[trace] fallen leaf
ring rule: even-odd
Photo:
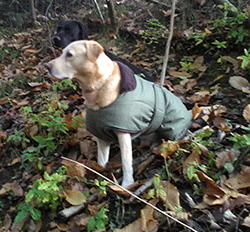
[[[105,201],[101,203],[96,205],[90,205],[89,203],[88,208],[88,209],[90,213],[91,216],[95,216],[100,210],[100,209],[104,207],[107,203],[106,201]]]
[[[201,110],[198,106],[198,104],[196,103],[192,110],[192,113],[193,117],[192,115],[193,120],[196,120],[200,115],[202,111]]]
[[[189,217],[193,216],[191,215],[192,214],[188,212],[172,211],[167,211],[168,214],[178,220],[183,222],[188,223],[189,221]]]
[[[172,211],[177,212],[181,205],[180,202],[180,194],[177,188],[172,184],[167,181],[162,181],[161,180],[160,185],[162,185],[163,189],[166,194],[167,195],[164,195],[160,193],[160,199],[165,203],[167,203],[167,207]]]
[[[158,154],[163,157],[167,159],[174,153],[179,149],[179,147],[178,143],[176,143],[172,141],[163,141],[163,142],[160,146],[158,150],[158,151],[157,155]]]
[[[243,112],[243,116],[245,120],[249,123],[250,123],[250,104],[249,104],[244,108]]]
[[[240,152],[233,149],[229,150],[228,150],[217,153],[216,162],[216,167],[218,168],[222,168],[227,163],[232,163],[232,161],[240,155]]]
[[[82,192],[77,190],[65,190],[63,191],[65,196],[66,201],[70,203],[72,205],[80,205],[84,203],[86,203],[86,198]]]
[[[188,78],[192,77],[192,75],[184,71],[180,72],[181,71],[173,71],[168,73],[170,74],[170,75],[174,77],[179,77],[177,78],[184,77]]]
[[[240,76],[233,76],[229,78],[229,84],[233,87],[239,90],[242,90],[242,88],[246,88],[250,89],[250,85],[247,79],[244,78]]]
[[[188,169],[190,166],[194,166],[195,165],[189,162],[193,162],[193,161],[197,163],[199,166],[201,163],[200,156],[197,150],[195,149],[194,148],[191,154],[190,154],[184,162],[183,167],[183,174],[186,179],[188,179],[188,177],[187,173]]]
[[[227,124],[226,126],[226,122],[225,119],[219,116],[217,116],[213,118],[212,121],[215,126],[220,130],[225,132],[229,132],[230,130],[230,128]]]
[[[232,177],[225,182],[225,185],[229,187],[231,189],[236,190],[250,188],[250,177],[249,179],[250,173],[250,167],[246,166],[242,166],[242,169],[240,173],[233,177]]]
[[[148,231],[148,225],[150,221],[154,221],[155,220],[154,217],[154,210],[151,206],[147,205],[146,207],[141,210],[141,227],[143,231]],[[148,202],[151,204],[155,206],[158,202],[158,200],[159,199],[155,198]]]
[[[215,181],[206,175],[202,172],[200,171],[196,171],[196,173],[201,181],[205,182],[207,187],[203,188],[203,193],[207,195],[212,196],[216,198],[220,198],[225,195],[225,191],[217,185]]]
[[[76,176],[77,177],[81,178],[85,176],[86,174],[86,169],[81,165],[73,163],[67,160],[63,159],[61,163],[67,167],[67,175],[74,177]]]

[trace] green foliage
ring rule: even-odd
[[[53,95],[55,96],[51,99],[46,99],[46,104],[42,105],[40,109],[40,114],[33,113],[32,108],[28,106],[24,108],[24,119],[29,118],[31,122],[28,126],[32,125],[36,125],[38,128],[39,134],[33,137],[33,142],[37,145],[24,150],[23,153],[30,162],[35,162],[39,161],[38,165],[41,167],[41,157],[50,155],[62,144],[68,131],[67,124],[62,122],[64,115],[64,110],[67,106],[60,103],[57,99],[57,95]]]
[[[16,49],[9,47],[0,47],[0,63],[11,63],[12,60],[18,57],[19,57],[20,53],[20,51]]]
[[[90,218],[88,224],[87,228],[88,232],[95,231],[101,229],[105,229],[105,228],[108,223],[108,218],[107,213],[110,211],[104,207],[96,214],[96,215]]]
[[[213,141],[210,138],[211,134],[212,136],[212,130],[211,132],[208,128],[207,130],[202,131],[204,132],[197,133],[193,139],[192,144],[195,147],[199,154],[201,154],[201,152],[200,148],[198,144],[200,144],[204,146],[208,146],[213,147],[214,145]],[[208,139],[203,139],[206,138]]]
[[[233,137],[229,137],[228,139],[234,142],[233,148],[236,150],[250,148],[250,134],[238,135],[240,134],[235,133]]]
[[[200,182],[200,181],[197,174],[196,173],[197,170],[201,170],[205,172],[206,172],[206,168],[207,169],[205,165],[200,165],[196,163],[198,162],[192,161],[188,163],[191,164],[187,169],[187,177],[191,180],[193,179],[199,182]]]
[[[73,82],[71,79],[66,79],[56,82],[54,82],[52,86],[53,91],[57,93],[60,91],[62,91],[67,90],[73,88],[71,89],[76,90],[77,88],[77,87]]]
[[[228,41],[233,39],[236,45],[238,44],[249,47],[249,46],[245,38],[250,34],[246,31],[249,29],[244,27],[244,21],[248,18],[246,13],[241,13],[236,16],[229,16],[229,11],[231,11],[234,9],[229,8],[228,4],[224,3],[226,4],[217,6],[223,11],[223,16],[209,22],[209,26],[207,31],[200,33],[201,32],[196,32],[190,35],[189,34],[189,39],[195,39],[195,46],[200,45],[200,44],[210,53],[216,49],[227,49],[228,45]],[[220,34],[223,40],[224,41],[215,40],[212,42],[208,39],[210,34],[209,30]]]
[[[100,195],[102,196],[106,196],[107,194],[107,187],[106,189],[108,182],[105,180],[99,181],[96,179],[95,178],[94,185],[95,185],[99,187],[100,191]]]
[[[250,52],[249,54],[250,50],[248,49],[249,50],[245,49],[244,50],[244,54],[246,55],[239,56],[236,58],[242,60],[242,62],[241,67],[244,68],[249,66],[250,58]]]
[[[12,141],[17,142],[15,143],[21,142],[24,147],[27,145],[25,144],[30,142],[30,141],[27,137],[26,139],[26,135],[23,131],[19,131],[15,130],[13,135],[10,135],[7,140],[8,141]]]
[[[15,222],[22,220],[29,211],[33,219],[36,220],[40,220],[41,214],[40,208],[45,208],[45,209],[49,207],[51,210],[55,211],[60,203],[62,196],[62,180],[66,179],[65,169],[59,168],[55,174],[49,175],[46,171],[44,174],[44,178],[36,180],[33,186],[30,186],[30,189],[26,195],[25,199],[25,203],[20,204],[18,208],[20,212],[16,215]]]
[[[160,23],[157,19],[149,19],[151,20],[147,20],[147,29],[143,31],[140,33],[142,37],[147,43],[148,44],[153,44],[151,45],[157,44],[159,43],[159,39],[166,39],[166,27]]]
[[[147,197],[147,199],[149,199],[154,197],[159,198],[160,194],[162,196],[166,196],[166,192],[163,190],[163,186],[160,183],[161,179],[160,175],[156,174],[155,175],[153,179],[153,184],[154,188],[149,190]]]
[[[217,46],[218,49],[225,48],[226,50],[227,46],[227,42],[225,41],[219,42],[221,41],[215,40],[212,44]]]

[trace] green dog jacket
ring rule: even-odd
[[[93,110],[87,107],[85,124],[88,131],[100,139],[108,141],[118,142],[117,138],[113,130],[117,130],[130,133],[133,140],[139,136],[146,135],[156,131],[161,138],[173,140],[180,139],[185,133],[192,120],[192,113],[188,111],[180,99],[165,88],[156,83],[150,82],[134,74],[133,71],[126,66],[119,62],[118,63],[121,73],[122,80],[121,78],[120,94],[116,100],[111,104],[98,110]]]

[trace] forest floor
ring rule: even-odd
[[[0,41],[1,70],[0,87],[0,231],[96,231],[167,231],[172,232],[191,231],[178,222],[182,222],[196,231],[250,231],[250,126],[250,97],[249,70],[241,68],[241,60],[237,59],[238,54],[234,46],[219,49],[216,45],[209,47],[203,46],[205,42],[195,46],[195,42],[175,33],[172,43],[168,72],[164,86],[181,98],[188,109],[192,110],[194,119],[198,119],[190,130],[196,133],[180,141],[164,141],[161,146],[153,149],[141,145],[139,140],[134,141],[133,148],[135,185],[129,190],[134,192],[147,181],[152,183],[137,195],[178,220],[172,220],[138,200],[84,168],[62,158],[63,156],[88,166],[114,180],[121,178],[121,165],[118,146],[114,144],[111,149],[110,170],[104,170],[96,164],[96,142],[94,137],[85,130],[84,123],[85,111],[84,100],[77,85],[68,81],[52,82],[43,64],[54,58],[53,50],[48,43],[49,39],[47,28],[43,26],[21,32],[4,31],[5,36]],[[113,33],[102,35],[93,32],[90,37],[97,40],[109,50],[145,69],[153,75],[159,77],[166,41],[161,38],[156,38],[157,43],[142,38],[134,29],[129,31],[124,27],[122,39],[119,43]],[[218,35],[211,32],[207,41],[216,39]],[[151,30],[150,38],[156,37]],[[55,50],[56,56],[60,54],[60,50]]]

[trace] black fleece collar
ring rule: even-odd
[[[134,74],[134,73],[129,67],[118,61],[116,61],[120,69],[121,77],[120,90],[120,94],[122,93],[131,91],[135,89],[136,87],[136,80]]]

